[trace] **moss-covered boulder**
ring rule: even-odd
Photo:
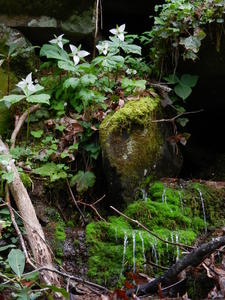
[[[86,239],[89,246],[89,275],[91,279],[108,286],[114,286],[123,283],[125,272],[144,272],[151,277],[155,277],[162,270],[153,264],[158,264],[164,266],[169,266],[182,256],[182,249],[175,245],[167,243],[167,241],[189,245],[193,244],[197,237],[201,234],[205,235],[205,229],[209,235],[217,228],[224,226],[225,222],[224,212],[225,210],[225,188],[219,189],[202,184],[190,182],[184,183],[182,189],[180,184],[168,184],[160,182],[154,182],[147,190],[144,199],[140,193],[140,199],[128,205],[124,212],[128,216],[133,219],[137,220],[159,237],[165,241],[162,241],[135,224],[122,217],[112,216],[108,218],[107,222],[101,221],[89,224],[86,229]]]
[[[174,176],[178,174],[182,164],[182,160],[181,156],[176,154],[167,140],[171,134],[168,128],[165,124],[161,123],[151,122],[154,120],[162,117],[160,105],[158,98],[143,97],[139,100],[127,102],[124,107],[112,114],[107,116],[102,123],[100,127],[100,141],[102,149],[104,169],[108,185],[110,198],[115,202],[128,202],[134,199],[135,194],[141,183],[147,174],[154,177]]]

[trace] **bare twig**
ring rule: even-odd
[[[199,109],[201,110],[186,112],[184,112],[177,115],[172,118],[168,119],[164,119],[154,120],[150,121],[153,123],[165,122],[169,122],[173,123],[176,119],[182,116],[190,114],[194,114],[199,113],[204,111],[203,109]]]
[[[11,148],[12,150],[15,146],[16,139],[18,134],[26,119],[28,115],[37,110],[40,108],[40,104],[36,104],[38,105],[34,105],[30,107],[28,111],[26,110],[20,117],[13,132],[11,136]]]
[[[71,280],[91,286],[101,290],[105,290],[103,291],[108,292],[110,291],[105,287],[89,281],[82,279],[82,278],[67,274],[67,273],[59,271],[59,270],[53,268],[45,267],[43,266],[33,271],[23,274],[23,276],[31,275],[32,274],[36,272],[49,271],[57,274],[63,277],[69,278]]]
[[[28,252],[25,245],[25,241],[24,240],[21,232],[16,222],[14,214],[10,201],[10,198],[8,186],[6,183],[5,192],[6,204],[9,210],[10,214],[11,220],[15,229],[20,241],[21,246],[23,250],[27,263],[29,263],[33,268],[37,268],[36,267],[29,257]]]
[[[84,202],[79,200],[79,201],[76,202],[80,204],[81,204],[85,206],[91,207],[100,219],[106,222],[106,220],[100,215],[98,211],[95,207],[95,205],[105,198],[105,195],[102,196],[102,197],[93,203],[89,204],[90,203],[86,203]]]
[[[178,247],[185,248],[193,249],[196,248],[188,245],[186,245],[184,244],[171,242],[163,239],[153,232],[146,227],[142,224],[136,220],[133,219],[129,217],[112,206],[110,206],[110,208],[120,215],[127,219],[128,220],[136,224],[137,226],[142,228],[149,233],[161,241],[167,244],[170,244],[176,246],[180,246]]]
[[[75,205],[81,216],[83,220],[84,224],[86,224],[86,222],[85,217],[80,208],[75,198],[70,185],[68,180],[66,177],[66,181],[69,192],[73,201],[74,201]]]

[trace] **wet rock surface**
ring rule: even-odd
[[[66,239],[64,243],[63,250],[63,267],[66,271],[72,275],[76,276],[76,275],[83,278],[87,278],[88,267],[87,263],[88,259],[87,247],[85,243],[85,230],[81,228],[66,228],[65,231],[66,235]]]

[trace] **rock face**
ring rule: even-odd
[[[153,123],[152,120],[160,118],[161,112],[160,106],[158,98],[145,97],[135,101],[130,101],[121,109],[112,115],[108,115],[102,123],[100,127],[100,141],[102,149],[103,159],[103,167],[107,179],[109,195],[113,202],[123,206],[124,202],[127,203],[133,200],[138,189],[145,176],[150,176],[156,178],[167,176],[174,176],[178,174],[182,164],[182,159],[180,155],[176,155],[173,150],[171,145],[167,141],[168,136],[171,135],[168,128],[162,123]],[[120,194],[120,200],[118,197]]]
[[[77,42],[90,41],[93,37],[94,27],[94,0],[78,0],[58,1],[60,0],[46,1],[40,0],[34,1],[24,0],[22,5],[17,2],[19,1],[11,0],[6,1],[4,0],[0,0],[1,13],[0,16],[0,23],[4,23],[8,26],[16,28],[22,31],[34,45],[45,43],[53,37],[53,34],[58,34],[65,33],[68,38]]]
[[[37,59],[34,53],[34,50],[28,52],[27,50],[31,45],[18,30],[10,28],[2,24],[0,24],[0,81],[0,99],[5,95],[12,89],[13,89],[20,78],[25,76],[30,72],[35,70]],[[8,129],[9,125],[10,118],[9,111],[4,105],[4,104],[0,102],[0,135],[5,133],[6,129]],[[16,46],[14,50],[11,54],[9,64],[7,62],[7,58],[9,51],[10,45]]]

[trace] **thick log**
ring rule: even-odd
[[[162,275],[154,280],[146,284],[139,285],[134,289],[128,290],[127,293],[128,296],[132,296],[133,293],[138,296],[157,293],[159,285],[163,288],[164,286],[168,286],[176,281],[179,274],[185,269],[189,266],[197,267],[204,259],[217,249],[218,249],[225,244],[225,234],[224,236],[216,238],[209,242],[201,245],[201,246],[195,249],[181,259],[170,268]]]

